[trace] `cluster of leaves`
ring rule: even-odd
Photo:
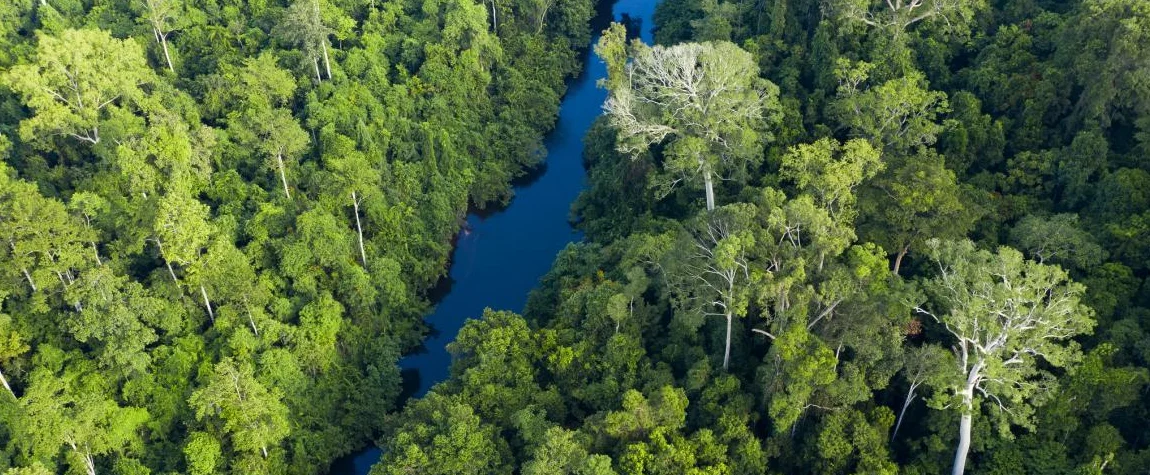
[[[576,47],[586,45],[593,2],[500,1],[499,9],[469,0],[383,1],[367,0],[101,0],[15,1],[0,6],[0,320],[0,473],[322,473],[334,458],[359,448],[379,431],[399,392],[398,354],[420,341],[428,290],[444,274],[452,238],[469,206],[497,205],[510,197],[510,182],[542,157],[542,135],[553,125],[565,79],[578,70]]]
[[[1150,280],[1146,247],[1150,240],[1150,82],[1150,6],[1139,0],[792,0],[778,1],[664,0],[657,9],[656,47],[627,41],[620,25],[606,30],[597,50],[608,66],[606,113],[586,138],[591,184],[572,210],[588,240],[564,250],[531,298],[523,317],[496,311],[467,324],[455,344],[452,377],[396,418],[380,443],[389,450],[375,472],[510,473],[944,473],[1142,473],[1150,463]],[[450,461],[470,457],[485,463],[453,468]]]

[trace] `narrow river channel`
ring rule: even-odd
[[[546,137],[545,144],[548,151],[544,170],[534,179],[517,187],[515,197],[508,207],[492,213],[469,214],[466,229],[458,238],[449,273],[449,287],[433,311],[425,320],[435,331],[424,340],[424,350],[404,357],[399,363],[413,397],[421,397],[435,384],[447,378],[451,361],[445,345],[453,340],[466,319],[480,317],[485,308],[522,312],[529,292],[549,269],[557,253],[570,243],[583,238],[570,225],[568,219],[570,206],[585,186],[585,171],[582,163],[583,137],[599,114],[607,92],[596,87],[597,81],[607,75],[605,65],[587,48],[583,72],[571,82],[561,104],[556,128]],[[658,0],[619,0],[612,6],[611,17],[616,21],[626,22],[630,31],[638,27],[642,40],[652,43],[653,11]],[[334,475],[365,475],[382,454],[378,447],[370,447],[335,462],[330,472]],[[600,18],[592,24],[595,32],[591,45],[598,41],[598,32],[606,27],[605,18]]]

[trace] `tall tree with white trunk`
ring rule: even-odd
[[[281,33],[285,39],[300,46],[305,54],[312,63],[317,82],[324,80],[320,73],[319,61],[322,57],[327,79],[332,78],[328,46],[328,37],[333,33],[332,29],[325,25],[321,12],[319,0],[297,0],[289,8],[283,21]]]
[[[731,204],[701,215],[689,230],[685,232],[674,250],[666,256],[668,261],[662,266],[668,272],[668,282],[671,287],[679,314],[689,319],[703,317],[721,317],[725,319],[726,331],[723,361],[723,369],[729,368],[733,320],[744,315],[751,297],[751,286],[758,276],[749,264],[748,252],[753,249],[755,240],[750,227],[756,214],[755,206],[747,204]]]
[[[188,401],[198,420],[215,420],[230,437],[233,445],[238,452],[257,454],[266,459],[270,450],[275,448],[290,432],[287,407],[282,400],[282,392],[278,389],[265,387],[256,377],[252,365],[248,363],[238,363],[229,358],[216,364],[211,372],[206,377],[206,384],[193,392]]]
[[[168,37],[171,33],[179,28],[179,19],[183,9],[183,0],[140,0],[142,13],[141,22],[145,22],[152,28],[154,37],[161,47],[167,67],[171,72],[175,72],[169,49]]]
[[[246,111],[229,124],[229,131],[239,144],[250,147],[261,152],[266,161],[266,167],[276,172],[286,198],[291,199],[291,195],[288,178],[288,166],[295,163],[309,145],[309,136],[300,126],[289,109],[260,106]]]
[[[751,54],[728,42],[687,43],[670,47],[658,46],[651,47],[636,41],[630,47],[631,62],[621,65],[619,53],[625,40],[624,29],[613,27],[605,33],[596,49],[606,58],[611,76],[606,83],[611,92],[603,108],[618,133],[617,150],[633,157],[643,155],[652,145],[663,144],[663,168],[669,177],[656,181],[663,197],[681,182],[702,182],[708,211],[715,208],[715,182],[760,160],[763,145],[774,138],[768,130],[781,119],[777,85],[759,77],[758,66]]]
[[[928,255],[935,265],[936,275],[924,282],[931,304],[916,307],[915,312],[932,318],[951,335],[957,366],[932,402],[935,407],[957,407],[961,412],[959,432],[952,473],[958,475],[964,472],[971,439],[972,418],[983,404],[996,416],[1005,435],[1010,424],[1027,424],[1032,408],[1032,398],[1050,389],[1056,377],[1042,368],[1065,368],[1081,356],[1080,348],[1071,338],[1093,331],[1093,312],[1079,302],[1085,287],[1073,282],[1061,268],[1027,260],[1016,250],[1004,247],[993,253],[977,249],[972,241],[942,241],[933,239],[927,242]]]

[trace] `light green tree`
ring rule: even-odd
[[[29,376],[29,382],[20,401],[20,418],[13,430],[24,452],[32,458],[47,462],[56,459],[64,450],[63,458],[76,470],[91,475],[96,475],[98,457],[122,452],[130,445],[140,443],[140,428],[148,419],[148,413],[144,408],[122,407],[109,396],[113,386],[82,355],[65,353],[48,345],[38,348],[37,366]]]
[[[189,472],[194,475],[209,475],[217,473],[217,468],[223,460],[220,442],[210,434],[203,432],[193,432],[187,439],[183,450],[186,458]]]
[[[229,122],[229,130],[240,144],[252,147],[262,153],[267,161],[267,168],[274,170],[278,173],[286,198],[291,199],[287,176],[287,162],[296,160],[309,144],[308,134],[304,131],[288,109],[265,107],[257,107],[245,111],[235,120]]]
[[[260,279],[247,256],[230,241],[229,236],[217,232],[208,240],[205,250],[188,269],[187,278],[190,286],[198,287],[205,306],[208,310],[210,318],[215,319],[218,313],[224,313],[247,322],[256,337],[260,335],[259,322],[264,315],[263,309],[269,298],[269,294],[265,286],[265,282]],[[225,309],[213,309],[221,306],[232,306]]]
[[[920,249],[929,238],[959,239],[972,229],[982,210],[973,199],[973,191],[959,184],[956,175],[945,166],[944,158],[930,150],[921,150],[911,157],[891,159],[890,168],[877,176],[869,185],[861,189],[861,217],[858,228],[861,236],[878,244],[893,253],[892,272],[898,275],[906,256],[912,249]]]
[[[153,228],[155,239],[173,282],[179,282],[172,267],[173,263],[183,266],[188,266],[197,260],[211,233],[211,227],[208,222],[208,207],[185,193],[173,192],[160,198]]]
[[[839,252],[856,239],[854,228],[858,211],[856,205],[856,190],[864,181],[872,178],[886,166],[880,159],[880,152],[865,140],[855,139],[842,144],[832,139],[822,139],[812,144],[801,144],[792,148],[783,156],[780,172],[781,177],[792,182],[801,193],[810,197],[815,205],[830,218],[831,225],[820,228],[821,234],[817,239],[825,243],[836,243],[831,247]],[[828,249],[820,248],[818,255],[818,266],[820,270],[824,267]]]
[[[85,268],[91,263],[84,248],[92,238],[92,233],[81,225],[67,210],[62,202],[42,196],[35,184],[9,176],[7,167],[0,162],[0,267],[0,273],[21,277],[33,293],[68,288],[75,280],[75,270]],[[23,290],[4,285],[11,292],[15,293]]]
[[[531,458],[523,467],[523,475],[616,475],[611,466],[611,459],[605,455],[597,454],[589,454],[583,443],[578,439],[575,432],[558,427],[553,427],[546,430],[542,441],[531,453]]]
[[[143,86],[155,81],[155,73],[147,67],[141,47],[132,39],[121,40],[114,38],[106,31],[85,29],[81,30],[65,30],[58,36],[45,35],[40,37],[35,63],[18,65],[2,76],[2,81],[22,98],[25,105],[35,111],[35,115],[21,122],[20,135],[25,140],[48,145],[50,137],[63,136],[94,145],[100,143],[101,124],[114,114],[113,110],[123,108],[144,96]]]
[[[142,285],[114,272],[110,266],[98,266],[85,271],[68,292],[69,299],[81,304],[79,311],[68,319],[66,326],[76,340],[83,342],[96,348],[98,360],[101,366],[115,370],[116,374],[128,376],[145,372],[151,359],[146,348],[157,340],[157,334],[147,323],[157,321],[162,313],[169,310],[164,301],[149,294]]]
[[[268,458],[268,451],[290,434],[288,409],[281,400],[282,396],[278,390],[268,388],[256,380],[250,364],[238,363],[231,359],[226,359],[215,365],[204,386],[194,392],[189,399],[189,404],[194,411],[198,420],[219,419],[223,424],[224,431],[231,436],[232,445],[240,452],[259,452],[264,458]]]
[[[1026,260],[1018,251],[1004,247],[995,253],[977,249],[972,241],[941,241],[934,238],[927,243],[928,253],[937,270],[937,274],[924,282],[931,302],[914,310],[937,321],[953,339],[956,366],[932,404],[937,407],[952,405],[962,412],[952,474],[963,474],[971,439],[972,419],[977,407],[985,403],[1001,416],[1000,430],[1007,436],[1010,423],[1029,425],[1031,398],[1049,389],[1054,377],[1040,366],[1065,367],[1079,359],[1081,352],[1073,337],[1091,332],[1094,325],[1093,312],[1079,302],[1085,287],[1071,281],[1061,268]]]
[[[426,397],[413,402],[405,412],[412,422],[403,426],[385,442],[388,449],[381,460],[369,472],[373,475],[399,475],[413,473],[433,475],[447,474],[468,475],[491,474],[495,475],[512,473],[511,469],[502,458],[501,449],[506,444],[499,435],[497,428],[483,421],[470,406],[456,397],[446,396],[433,392]]]
[[[917,147],[934,144],[943,127],[938,121],[939,115],[950,111],[945,92],[929,90],[925,76],[921,72],[912,71],[902,77],[867,87],[873,65],[865,62],[853,63],[846,59],[839,58],[835,73],[839,81],[837,98],[830,106],[830,114],[849,130],[852,136],[868,139],[886,155],[905,155]]]
[[[1106,256],[1106,252],[1095,242],[1092,235],[1080,228],[1078,215],[1065,213],[1046,217],[1026,215],[1010,232],[1011,241],[1023,252],[1040,263],[1056,263],[1068,268],[1089,269],[1101,263]]]
[[[896,438],[907,410],[919,396],[918,392],[919,388],[925,385],[928,387],[935,386],[939,378],[943,377],[947,371],[946,365],[951,364],[947,359],[947,353],[942,347],[935,345],[923,345],[925,346],[911,348],[903,356],[904,361],[902,371],[908,386],[907,395],[899,412],[896,423],[889,438],[893,442]]]
[[[29,351],[30,347],[25,343],[24,338],[13,326],[12,320],[10,316],[0,312],[0,383],[8,392],[13,398],[17,397],[3,371],[3,365],[8,363],[13,359],[18,357]],[[4,301],[0,299],[0,305]]]
[[[784,157],[779,171],[781,176],[793,182],[798,189],[812,195],[823,209],[836,221],[851,225],[856,215],[855,205],[856,199],[855,190],[863,181],[872,177],[884,168],[879,151],[864,140],[854,139],[841,145],[832,139],[824,138],[810,144],[801,144],[794,147]]]
[[[55,473],[44,466],[44,465],[37,461],[26,467],[10,468],[4,472],[4,475],[52,475]]]

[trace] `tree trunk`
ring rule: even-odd
[[[168,67],[170,71],[174,73],[174,69],[172,61],[170,57],[169,49],[166,40],[166,34],[161,34],[157,29],[157,36],[159,37]]]
[[[255,323],[250,310],[250,305],[247,297],[245,294],[244,298],[245,310],[249,319],[249,323],[254,332],[255,336],[259,336],[258,328]]]
[[[537,29],[536,34],[540,34],[543,28],[545,23],[545,19],[548,12],[553,3],[553,0],[544,0],[548,2],[544,8],[538,19]]]
[[[79,454],[83,460],[85,464],[86,473],[89,475],[96,475],[96,470],[93,458],[90,451],[86,450],[82,452],[78,449],[74,443],[70,445],[72,445],[73,450]]]
[[[163,260],[170,275],[173,281],[178,284],[178,280],[176,276],[169,260],[165,257],[163,252],[162,243],[158,237],[155,240],[160,253],[160,256]]]
[[[355,191],[353,190],[351,194],[353,203],[358,236],[358,243],[362,261],[362,262],[366,271],[368,266],[366,258],[365,247],[364,249],[363,233],[358,208],[358,199]]]
[[[322,82],[322,76],[321,76],[318,64],[318,59],[313,56],[312,58],[313,60],[313,66],[317,82]]]
[[[897,419],[896,424],[892,432],[890,441],[893,443],[901,426],[906,411],[916,397],[915,393],[918,383],[912,383],[908,391],[908,395],[904,402]]]
[[[282,152],[277,153],[277,162],[280,176],[284,191],[285,191],[285,195],[290,201],[291,197],[286,178],[285,167],[282,157]]]
[[[98,265],[102,266],[102,261],[99,255],[99,251],[97,246],[94,240],[91,244],[94,252],[94,256]]]
[[[895,275],[899,274],[902,261],[909,249],[909,244],[901,249],[896,258],[892,270]]]
[[[7,391],[16,399],[16,396],[13,391],[4,375],[0,369],[0,382]]]
[[[973,386],[969,385],[962,391],[963,403],[963,411],[960,421],[959,441],[956,449],[952,475],[961,475],[964,473],[966,460],[970,444],[972,420],[972,410]]]
[[[330,81],[332,79],[332,75],[330,65],[327,45],[325,40],[321,40],[321,44],[323,53],[324,63],[327,77]]]
[[[205,306],[209,315],[211,321],[214,322],[214,313],[208,296],[205,288],[201,283],[200,290],[203,300]]]
[[[247,312],[248,320],[249,318],[249,323],[252,328],[255,335],[255,336],[259,336],[258,328],[254,320],[250,311],[249,309]]]
[[[723,369],[727,370],[729,364],[730,350],[731,346],[732,324],[733,317],[729,310],[726,314],[726,328],[725,351],[724,356]]]
[[[86,453],[83,455],[88,475],[96,475],[96,470],[93,457],[90,453]]]
[[[261,446],[261,451],[265,460],[268,456],[268,454],[266,446]]]
[[[166,258],[164,259],[166,267],[173,281],[174,282],[178,284],[178,280],[174,272],[173,268],[168,260]]]
[[[491,0],[492,22],[493,24],[492,29],[493,33],[497,36],[497,22],[496,9],[494,0]]]
[[[25,267],[21,269],[33,292],[36,292],[38,289],[34,281],[29,272]]]
[[[706,198],[707,211],[713,211],[715,207],[715,202],[713,186],[713,177],[710,171],[704,171],[704,179]]]

